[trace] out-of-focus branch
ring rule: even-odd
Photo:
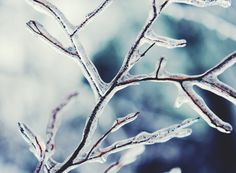
[[[117,173],[120,169],[129,164],[134,163],[132,162],[136,161],[137,157],[143,153],[145,149],[146,148],[142,145],[140,145],[140,146],[130,149],[125,153],[121,156],[120,160],[114,163],[107,168],[104,173]]]
[[[236,42],[236,34],[232,34],[232,33],[236,33],[236,26],[228,21],[205,10],[202,10],[198,8],[194,8],[183,6],[185,7],[178,5],[171,5],[168,10],[164,15],[166,15],[171,18],[178,21],[179,20],[185,20],[195,22],[202,25],[203,26],[212,31],[214,31],[218,33],[225,38],[232,40]],[[220,22],[220,26],[219,24]]]

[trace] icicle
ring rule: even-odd
[[[179,84],[176,85],[178,89],[178,94],[176,98],[176,100],[174,106],[177,108],[179,108],[184,104],[190,101],[189,100],[189,99],[186,93],[184,92],[183,91],[180,86]]]
[[[45,145],[43,141],[39,136],[34,134],[26,125],[22,123],[18,123],[20,130],[21,134],[24,139],[30,146],[30,150],[35,156],[38,160],[42,160],[41,159],[43,155],[43,153],[45,149]]]
[[[148,43],[151,44],[152,44],[154,41],[157,46],[159,46],[169,48],[173,48],[182,47],[186,46],[186,40],[183,39],[179,40],[174,39],[162,36],[159,36],[155,34],[157,33],[153,33],[155,32],[151,30],[146,33],[145,37]]]
[[[137,113],[132,113],[127,115],[127,116],[120,118],[117,119],[114,123],[112,127],[111,133],[112,132],[114,132],[121,128],[123,126],[135,120],[138,116],[139,112],[135,112]]]

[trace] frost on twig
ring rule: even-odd
[[[107,168],[104,173],[117,173],[120,169],[129,164],[134,163],[132,162],[136,161],[137,157],[143,153],[145,149],[144,145],[141,145],[130,149],[123,154],[120,159],[120,160],[114,163]]]

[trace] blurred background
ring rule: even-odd
[[[56,160],[63,161],[74,149],[80,140],[83,126],[95,103],[93,95],[78,66],[68,57],[59,53],[29,32],[25,23],[32,19],[39,21],[54,36],[66,44],[69,43],[61,28],[53,19],[46,15],[38,12],[24,1],[6,0],[0,0],[0,173],[32,173],[37,161],[29,150],[27,145],[21,137],[18,129],[17,122],[24,122],[35,132],[45,138],[45,130],[48,118],[54,108],[69,94],[75,91],[79,91],[79,96],[62,111],[63,120],[57,136],[57,151],[55,155]],[[168,7],[155,24],[154,31],[160,35],[187,40],[187,46],[183,48],[171,49],[154,47],[132,70],[133,74],[152,72],[158,59],[163,56],[168,58],[167,69],[173,73],[196,74],[202,73],[217,63],[224,57],[236,49],[236,3],[232,2],[232,7],[226,9],[218,7],[202,8],[175,4]],[[132,164],[123,168],[120,172],[125,173],[160,173],[169,170],[174,167],[180,167],[184,173],[232,173],[236,171],[236,133],[235,129],[231,134],[223,134],[207,126],[203,120],[193,126],[193,135],[180,139],[173,139],[166,143],[147,146],[145,152]],[[173,85],[166,83],[142,83],[141,85],[128,88],[116,94],[106,108],[100,121],[95,137],[99,137],[111,126],[116,117],[120,117],[132,112],[141,111],[141,116],[134,122],[113,134],[105,142],[106,146],[118,140],[133,136],[142,131],[150,132],[182,121],[183,119],[198,115],[187,104],[178,109],[174,107],[177,90]],[[81,40],[87,52],[97,67],[103,79],[108,82],[112,79],[119,69],[124,57],[143,25],[147,17],[149,8],[148,1],[144,0],[117,0],[99,16],[81,31]],[[63,11],[73,24],[77,24],[82,21],[85,15],[96,7],[103,0],[49,0]],[[211,93],[195,88],[197,92],[201,95],[212,110],[224,120],[231,123],[236,129],[236,107],[231,103]],[[84,172],[103,172],[109,164],[119,159],[121,153],[108,157],[107,164],[86,164],[71,173]],[[236,66],[234,66],[221,75],[220,79],[236,89]]]

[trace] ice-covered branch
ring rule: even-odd
[[[101,149],[98,150],[91,155],[88,159],[89,160],[93,160],[95,161],[100,159],[101,158],[105,158],[109,155],[115,153],[128,149],[136,147],[142,145],[148,145],[165,142],[171,139],[176,137],[178,138],[182,138],[190,135],[192,131],[191,129],[187,128],[188,127],[199,120],[199,117],[195,118],[185,119],[182,123],[170,126],[171,127],[164,128],[160,130],[156,131],[152,133],[144,132],[142,132],[137,135],[133,137],[116,142],[113,144],[105,148]],[[83,160],[76,162],[72,165],[77,165],[82,163],[85,161]]]
[[[28,26],[33,30],[35,34],[39,35],[44,38],[51,43],[61,50],[75,58],[74,59],[79,65],[85,77],[88,81],[97,99],[101,97],[104,93],[107,88],[107,84],[102,80],[95,66],[92,62],[88,57],[85,51],[85,50],[79,40],[79,36],[76,34],[72,36],[70,35],[74,32],[75,28],[68,20],[59,9],[49,2],[45,0],[29,0],[33,5],[35,7],[40,10],[43,10],[47,12],[51,16],[55,18],[64,30],[66,33],[70,41],[71,41],[72,47],[71,47],[67,49],[63,47],[61,43],[60,43],[47,32],[46,31],[41,25],[35,22],[28,22]],[[39,32],[39,30],[42,30],[46,32]]]
[[[158,143],[162,143],[167,141],[173,138],[182,138],[190,135],[192,131],[192,130],[188,128],[191,125],[195,123],[199,120],[199,116],[195,118],[190,118],[183,121],[179,124],[176,124],[169,127],[158,130],[152,133],[144,132],[142,132],[135,136],[130,138],[118,141],[107,147],[103,148],[98,148],[88,157],[82,158],[75,162],[71,165],[68,167],[72,167],[72,166],[76,167],[83,163],[88,161],[93,162],[103,162],[105,161],[107,156],[111,154],[119,152],[124,150],[131,149],[131,151],[135,150],[136,147],[141,147],[145,145],[149,145]],[[128,157],[125,157],[126,163],[129,164],[132,160],[133,156]]]
[[[222,132],[226,133],[230,133],[232,131],[232,127],[230,124],[223,121],[216,115],[212,112],[201,97],[193,90],[192,85],[194,85],[190,82],[183,82],[183,83],[181,86],[185,94],[184,94],[177,100],[183,99],[183,100],[185,99],[193,108],[210,126],[215,128]],[[185,97],[187,98],[184,98]]]
[[[185,103],[190,103],[194,110],[196,110],[207,123],[212,127],[216,128],[222,132],[228,133],[233,130],[231,125],[221,120],[218,116],[214,114],[206,104],[202,98],[193,90],[193,86],[196,85],[203,89],[207,90],[220,96],[230,101],[236,105],[236,92],[233,88],[222,82],[217,79],[218,75],[222,74],[226,70],[236,63],[236,51],[235,53],[230,54],[214,67],[210,69],[203,74],[190,76],[181,74],[171,74],[165,69],[166,61],[164,58],[161,58],[156,67],[156,69],[153,73],[149,74],[140,75],[132,76],[122,81],[118,84],[124,87],[129,86],[138,82],[148,81],[157,82],[170,82],[176,84],[179,90],[179,93],[175,105],[178,107]]]
[[[46,134],[47,138],[46,143],[46,152],[50,155],[52,155],[54,153],[55,147],[55,138],[60,122],[60,118],[58,117],[58,113],[70,102],[72,98],[76,97],[79,94],[76,92],[74,92],[67,97],[64,102],[63,102],[59,105],[52,111],[52,115],[50,117],[47,125]]]
[[[188,119],[179,124],[174,125],[151,133],[147,132],[142,132],[135,136],[130,138],[118,141],[105,148],[101,148],[101,144],[108,135],[116,131],[124,125],[133,121],[137,118],[138,113],[133,113],[116,120],[110,129],[91,146],[89,144],[94,133],[97,128],[98,120],[104,109],[114,94],[125,87],[136,84],[143,81],[164,82],[170,82],[175,84],[179,90],[179,94],[176,102],[176,106],[180,106],[184,103],[189,103],[210,126],[214,127],[223,132],[230,132],[232,129],[231,125],[223,121],[210,110],[202,98],[193,90],[193,86],[196,85],[204,89],[214,93],[236,104],[236,93],[234,89],[220,81],[216,78],[230,67],[236,63],[236,53],[229,55],[219,64],[202,74],[190,76],[181,74],[172,74],[166,70],[166,58],[161,58],[156,67],[153,73],[140,75],[130,75],[128,71],[155,45],[170,48],[182,47],[186,45],[186,40],[178,40],[157,35],[153,32],[152,27],[154,23],[164,8],[168,6],[171,2],[190,4],[195,6],[204,7],[218,5],[224,7],[230,6],[230,0],[150,0],[150,12],[146,22],[128,52],[119,71],[109,85],[102,80],[94,64],[87,55],[83,46],[80,41],[80,30],[106,8],[114,0],[103,0],[99,6],[87,15],[83,21],[78,26],[73,26],[60,10],[55,6],[46,0],[29,0],[35,7],[47,12],[50,16],[54,17],[63,29],[71,43],[71,47],[67,48],[55,38],[49,34],[43,26],[37,22],[31,20],[27,24],[31,31],[61,51],[73,58],[79,65],[82,70],[83,74],[88,81],[96,97],[96,104],[86,122],[83,132],[81,141],[69,157],[61,163],[55,162],[52,158],[55,148],[55,139],[58,123],[58,113],[77,93],[71,95],[53,111],[52,115],[49,120],[46,132],[46,144],[43,143],[38,136],[33,133],[26,125],[19,123],[20,130],[24,138],[30,145],[32,151],[39,160],[38,166],[36,168],[35,173],[40,173],[43,167],[47,173],[64,173],[70,171],[84,162],[101,160],[111,154],[128,149],[131,149],[117,162],[109,167],[106,172],[117,172],[121,167],[134,161],[140,153],[135,152],[138,146],[142,147],[148,145],[165,142],[173,138],[177,137],[181,138],[190,135],[192,131],[187,127],[196,122],[199,118]],[[150,46],[141,54],[141,48],[146,42]]]
[[[234,52],[224,58],[222,61],[212,68],[207,71],[203,74],[204,78],[206,76],[218,77],[217,76],[221,74],[226,70],[232,66],[236,63],[236,52]]]
[[[148,18],[146,22],[141,31],[137,37],[135,41],[129,50],[128,54],[127,54],[119,71],[116,76],[113,80],[113,84],[114,83],[117,81],[131,69],[142,56],[139,52],[139,48],[145,43],[145,36],[146,34],[151,28],[154,23],[159,16],[161,12],[168,4],[169,0],[158,1],[156,0],[152,0],[151,3],[151,7]]]
[[[35,170],[34,173],[40,173],[44,165],[46,170],[47,169],[51,169],[52,168],[47,168],[52,166],[54,167],[57,163],[50,157],[54,154],[55,148],[55,138],[59,123],[58,113],[69,103],[71,99],[77,96],[78,94],[79,93],[75,92],[71,94],[64,101],[54,109],[48,123],[46,131],[46,145],[43,141],[39,136],[34,134],[26,125],[22,123],[18,123],[20,130],[21,133],[26,142],[30,145],[30,150],[36,157],[39,161],[38,165],[37,165]]]
[[[30,30],[38,36],[43,39],[52,46],[56,48],[64,53],[70,56],[76,57],[77,55],[76,53],[71,47],[67,48],[62,45],[62,43],[61,43],[55,38],[47,32],[47,31],[44,27],[44,26],[39,23],[35,21],[31,20],[32,21],[27,22],[27,25]]]
[[[168,48],[173,48],[182,47],[186,46],[186,40],[183,39],[179,40],[174,39],[162,36],[158,36],[154,31],[151,30],[149,31],[145,34],[145,38],[148,43],[151,44],[155,43],[155,45]]]
[[[93,19],[94,19],[94,17],[100,13],[109,5],[114,1],[112,0],[104,0],[97,8],[88,14],[87,15],[83,21],[82,21],[80,25],[76,27],[76,28],[73,32],[71,36],[72,36],[82,28]]]
[[[115,121],[110,129],[100,138],[99,139],[93,146],[88,153],[86,157],[89,158],[90,155],[101,143],[109,134],[114,132],[116,131],[125,125],[135,120],[139,114],[139,112],[135,112],[137,113],[132,113],[125,116],[126,117],[119,118]]]
[[[42,11],[42,10],[47,13],[51,16],[54,17],[66,32],[66,33],[70,35],[74,30],[75,28],[64,15],[58,8],[46,0],[25,0],[34,6],[36,10]]]
[[[22,136],[25,141],[29,144],[30,148],[30,150],[35,156],[38,160],[41,160],[42,157],[46,147],[45,148],[45,144],[39,135],[34,134],[26,125],[22,123],[18,123],[19,128]]]
[[[182,3],[191,5],[199,7],[217,6],[220,6],[226,8],[231,6],[231,0],[170,0],[173,2],[178,3]]]

